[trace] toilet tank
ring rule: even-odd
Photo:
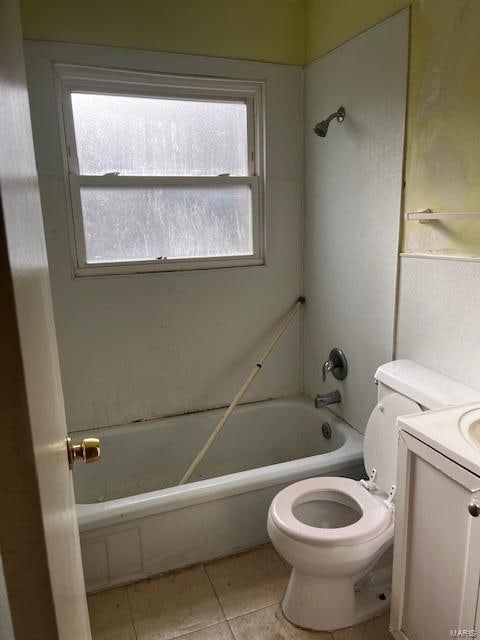
[[[368,478],[374,478],[375,486],[388,495],[395,484],[399,425],[397,419],[401,415],[417,413],[421,410],[442,408],[452,405],[466,404],[480,401],[480,390],[462,384],[415,362],[403,359],[387,363],[379,367],[375,375],[375,379],[378,385],[378,403],[371,413],[366,427],[364,439],[364,463]]]
[[[424,409],[434,409],[480,401],[480,391],[474,388],[454,380],[429,368],[407,359],[400,359],[381,365],[375,373],[375,380],[378,385],[378,398],[379,402],[387,395],[394,391],[414,401]]]

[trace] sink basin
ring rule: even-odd
[[[459,421],[459,427],[462,434],[469,444],[480,450],[480,409],[474,409],[469,411],[468,411],[462,415]]]

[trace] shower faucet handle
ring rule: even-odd
[[[333,370],[334,365],[332,360],[328,360],[323,363],[322,370],[322,379],[325,383],[327,374]]]
[[[343,380],[347,376],[348,370],[348,365],[346,357],[342,350],[338,348],[335,348],[330,351],[329,358],[322,366],[322,378],[325,383],[327,374],[330,373],[338,380]]]

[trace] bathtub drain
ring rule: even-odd
[[[322,433],[325,439],[330,439],[332,436],[332,429],[329,423],[328,422],[324,422],[322,426]]]

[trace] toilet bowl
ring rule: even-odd
[[[397,420],[400,416],[468,401],[472,390],[429,369],[408,360],[399,360],[380,366],[375,375],[378,391],[378,401],[369,418],[364,436],[364,459],[368,480],[356,481],[348,478],[322,477],[303,480],[283,489],[273,500],[268,513],[267,529],[271,540],[278,553],[293,567],[282,605],[286,618],[299,627],[315,630],[332,630],[357,624],[379,614],[389,606],[391,574],[391,558],[386,552],[392,547],[394,535],[394,514],[398,431]]]
[[[381,590],[368,592],[369,598],[364,597],[360,607],[355,595],[355,586],[366,574],[393,542],[393,511],[390,505],[386,505],[384,498],[370,493],[358,482],[347,478],[330,477],[308,479],[291,485],[278,494],[270,507],[267,524],[268,533],[275,548],[293,568],[288,587],[282,605],[285,616],[294,624],[308,629],[327,630],[353,625],[383,611],[388,605],[388,599]]]

